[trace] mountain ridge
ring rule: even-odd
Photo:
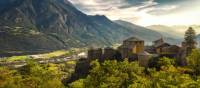
[[[137,35],[137,32],[134,29],[125,27],[124,25],[120,25],[110,20],[106,16],[100,15],[90,16],[85,14],[78,10],[67,0],[10,0],[0,1],[0,4],[5,3],[10,4],[4,6],[0,11],[4,11],[0,15],[1,20],[0,23],[0,33],[5,38],[0,39],[0,48],[3,50],[42,50],[46,50],[67,49],[73,47],[104,46],[104,45],[108,46],[114,43],[118,43],[127,38],[136,35],[141,38],[143,35]],[[154,35],[150,35],[151,40],[155,39]],[[158,34],[154,32],[156,35],[160,35]],[[145,39],[148,40],[150,39]]]
[[[128,22],[121,20],[116,20],[115,22],[121,25],[123,25],[128,28],[136,30],[135,31],[137,36],[138,35],[143,35],[141,38],[150,44],[153,43],[151,42],[160,38],[164,38],[165,41],[172,44],[179,44],[181,41],[182,40],[177,37],[173,36],[171,36],[167,35],[167,33],[159,31],[152,29],[149,27],[142,27]],[[172,35],[174,34],[169,34]]]

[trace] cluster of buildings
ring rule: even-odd
[[[130,61],[134,61],[138,60],[139,64],[142,66],[148,66],[148,64],[149,60],[153,57],[162,57],[179,58],[185,58],[186,54],[185,52],[186,46],[184,42],[183,42],[181,46],[173,45],[170,44],[165,42],[163,38],[161,38],[155,41],[153,41],[153,45],[151,46],[145,46],[145,44],[144,40],[138,39],[140,38],[132,37],[123,41],[123,44],[116,49],[111,48],[107,48],[101,49],[103,48],[94,49],[90,49],[88,52],[88,59],[91,60],[97,59],[101,62],[105,61],[106,60],[114,60],[112,59],[118,60],[122,60],[126,58]],[[180,63],[182,64],[186,63],[184,61]]]

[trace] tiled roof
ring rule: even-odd
[[[125,40],[126,41],[144,41],[140,39],[135,37],[131,37]]]
[[[159,47],[166,46],[170,46],[170,44],[166,43],[159,43],[161,44],[156,44],[155,47]]]

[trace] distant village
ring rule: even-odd
[[[105,61],[106,60],[115,60],[120,61],[126,59],[127,59],[130,61],[138,61],[141,67],[142,66],[147,67],[150,59],[152,58],[156,58],[167,57],[176,59],[177,63],[182,66],[186,65],[187,48],[189,45],[184,40],[181,45],[181,46],[176,45],[172,45],[168,43],[166,43],[162,37],[160,39],[153,41],[153,45],[151,46],[145,46],[145,41],[140,39],[136,37],[132,37],[123,41],[123,44],[116,49],[108,47],[109,48],[104,48],[90,49],[88,52],[88,58],[89,60],[93,60],[97,59],[101,62]],[[194,47],[196,44],[196,43],[192,43]]]

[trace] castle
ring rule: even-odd
[[[138,39],[140,38],[132,37],[123,41],[123,44],[116,49],[110,48],[100,49],[102,48],[94,49],[90,49],[88,52],[88,59],[91,60],[97,59],[101,62],[105,61],[106,60],[112,60],[114,59],[120,61],[118,60],[122,60],[126,58],[130,61],[138,61],[140,65],[145,67],[149,65],[148,64],[149,60],[153,57],[165,57],[176,58],[180,58],[182,62],[179,63],[183,65],[185,64],[185,61],[183,60],[182,59],[186,57],[185,48],[186,46],[184,42],[182,43],[182,47],[176,45],[172,45],[168,43],[165,42],[163,38],[161,38],[155,41],[153,41],[153,45],[151,46],[145,46],[145,44],[144,40]]]

